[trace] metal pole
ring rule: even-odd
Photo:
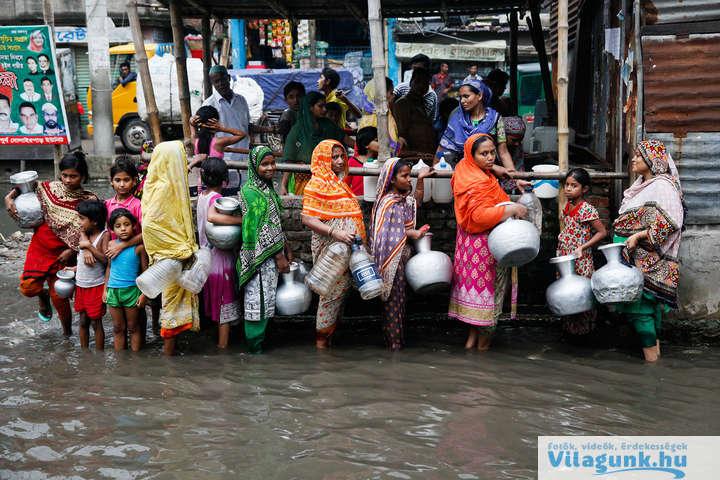
[[[56,43],[53,6],[51,0],[43,0],[43,11],[44,23],[49,26],[51,41],[54,46]],[[58,178],[60,174],[59,165],[62,155],[62,149],[61,145],[53,145],[54,178]],[[61,101],[64,103],[64,92],[62,86],[62,75],[57,75],[57,87]],[[24,158],[21,162],[21,170],[25,170],[25,161]],[[69,126],[67,126],[67,132],[70,131]]]
[[[209,73],[212,61],[212,34],[209,14],[202,17],[202,23],[201,27],[202,31],[202,50],[203,72],[203,99],[208,98],[212,93],[212,86],[210,82]]]
[[[549,121],[551,125],[556,124],[556,109],[554,95],[552,87],[551,74],[548,67],[548,62],[542,25],[540,20],[538,0],[533,0],[530,5],[531,17],[531,33],[533,36],[533,42],[537,51],[540,63],[541,71]]]
[[[622,78],[622,74],[625,55],[626,30],[625,29],[624,17],[619,19],[620,37],[620,50],[617,101],[617,131],[617,148],[615,162],[615,171],[619,172],[623,170],[624,132],[623,104],[624,94],[624,83]],[[619,206],[622,200],[622,181],[615,181],[615,203]],[[621,12],[623,17],[627,11],[627,0],[621,0]]]
[[[137,8],[137,1],[131,0],[127,4],[128,17],[135,47],[135,58],[142,85],[149,125],[151,130],[154,144],[157,145],[162,142],[161,126],[151,78],[148,65],[148,61]]]
[[[515,114],[517,114],[519,106],[518,97],[518,75],[517,71],[518,59],[518,13],[514,10],[509,13],[510,39],[510,96],[515,109],[516,109]]]
[[[247,61],[245,43],[245,20],[239,19],[232,19],[230,22],[230,32],[232,48],[232,60],[233,68],[238,69],[245,69]]]
[[[87,32],[88,57],[90,65],[92,109],[93,121],[93,144],[95,156],[110,161],[113,157],[115,152],[114,143],[114,132],[112,102],[112,93],[110,73],[109,43],[106,29],[107,9],[106,0],[86,0],[85,5]]]
[[[368,19],[370,34],[374,88],[375,93],[374,98],[375,110],[377,121],[378,140],[379,146],[378,160],[382,163],[390,157],[386,92],[384,46],[382,28],[382,20],[380,0],[368,0]]]
[[[401,83],[400,68],[400,63],[397,58],[396,53],[396,47],[393,33],[396,22],[395,18],[388,19],[387,28],[388,58],[388,77],[393,81],[395,85]]]
[[[169,8],[174,45],[179,97],[181,112],[183,131],[185,140],[189,141],[191,137],[190,120],[191,115],[190,98],[187,69],[185,44],[184,39],[184,31],[181,13],[181,6],[179,0],[170,0],[169,4]]]
[[[559,170],[567,171],[568,167],[568,136],[569,132],[568,127],[568,23],[568,0],[558,0],[558,76],[557,80],[558,100],[557,106],[558,110],[557,118],[558,120],[558,164]],[[561,227],[562,229],[563,222],[562,213],[566,199],[564,189],[559,189],[558,206],[558,215]]]
[[[633,5],[634,16],[635,44],[636,78],[637,99],[636,106],[636,123],[635,146],[643,140],[644,122],[644,78],[643,63],[641,30],[641,20],[642,10],[639,0],[634,0],[634,7]]]

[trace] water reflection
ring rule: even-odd
[[[272,348],[264,356],[249,356],[239,344],[224,355],[216,355],[210,338],[198,338],[182,347],[182,357],[164,358],[157,343],[139,353],[80,351],[76,338],[63,339],[59,328],[36,322],[32,302],[18,297],[13,280],[0,284],[8,299],[0,330],[0,478],[126,479],[151,478],[404,479],[529,479],[535,477],[537,435],[575,434],[677,434],[712,435],[720,413],[716,366],[720,357],[716,348],[666,348],[661,362],[653,366],[641,364],[634,351],[577,349],[555,342],[555,332],[505,330],[494,351],[465,354],[461,348],[464,331],[450,327],[428,334],[415,326],[408,328],[410,348],[396,355],[379,347],[379,328],[360,338],[353,332],[340,332],[341,345],[329,352],[316,352],[312,345],[312,326],[282,326],[294,332],[276,337]]]

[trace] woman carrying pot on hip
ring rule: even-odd
[[[615,309],[627,314],[640,338],[645,360],[655,362],[660,355],[658,335],[661,328],[662,314],[677,306],[677,293],[679,274],[677,255],[679,249],[685,210],[679,176],[673,160],[662,142],[655,140],[647,140],[639,143],[631,163],[632,172],[638,175],[638,179],[626,190],[619,211],[619,216],[614,223],[614,241],[627,244],[626,259],[642,270],[644,277],[644,290],[640,299],[633,303],[619,305]]]
[[[311,167],[312,177],[305,187],[303,200],[302,223],[313,231],[311,245],[313,262],[317,262],[318,258],[327,247],[338,241],[350,245],[357,234],[362,237],[364,243],[366,236],[362,213],[358,201],[349,186],[343,180],[348,174],[348,159],[345,148],[336,140],[323,140],[315,148],[312,154]],[[328,347],[351,284],[351,277],[348,269],[337,281],[328,295],[320,296],[316,324],[316,347],[322,349]]]
[[[476,346],[480,350],[488,350],[500,314],[507,285],[507,269],[498,267],[495,259],[489,251],[488,236],[493,227],[510,217],[524,218],[527,211],[521,204],[497,205],[510,200],[491,171],[496,157],[495,141],[488,134],[479,133],[470,136],[464,145],[464,157],[458,164],[452,177],[452,185],[455,202],[454,206],[457,223],[457,234],[454,264],[454,272],[449,311],[449,316],[469,324],[469,334],[464,348],[471,349]]]

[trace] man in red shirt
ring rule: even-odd
[[[448,63],[442,63],[440,67],[440,72],[432,76],[432,81],[431,85],[435,91],[437,95],[438,99],[438,104],[448,97],[448,93],[453,86],[450,76],[448,75],[449,67]]]

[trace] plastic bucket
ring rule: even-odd
[[[533,186],[535,193],[538,198],[544,198],[546,199],[558,197],[559,180],[549,180],[543,179],[541,180],[533,180]],[[540,164],[532,167],[532,172],[543,173],[554,173],[559,171],[558,165]]]

